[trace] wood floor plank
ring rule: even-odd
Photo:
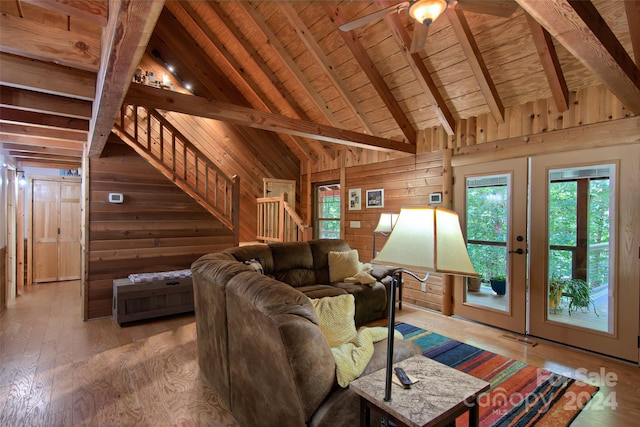
[[[201,380],[197,359],[197,345],[194,315],[183,315],[163,318],[121,327],[110,317],[86,322],[81,321],[79,282],[27,286],[21,296],[10,302],[0,322],[0,426],[28,425],[33,426],[121,426],[128,425],[215,426],[236,427],[237,423],[214,391]],[[604,378],[594,380],[601,388],[589,407],[579,414],[571,426],[618,425],[636,425],[640,415],[640,369],[623,362],[538,339],[535,348],[499,337],[504,331],[415,307],[405,303],[402,310],[397,312],[397,319],[490,351],[571,377],[603,372],[616,378],[607,384]],[[606,405],[617,404],[615,409]]]

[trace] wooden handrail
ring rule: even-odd
[[[270,242],[306,241],[312,239],[312,229],[307,225],[304,222],[286,200],[286,194],[275,197],[257,198],[257,239]]]
[[[125,105],[121,109],[112,129],[119,137],[150,163],[234,232],[235,244],[239,243],[239,231],[240,181],[237,175],[230,178],[156,110],[137,105]]]

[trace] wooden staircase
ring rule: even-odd
[[[112,131],[163,174],[199,203],[234,233],[234,244],[239,245],[239,231],[240,181],[238,175],[229,178],[156,110],[137,105],[123,105],[113,127]]]
[[[277,197],[257,198],[257,239],[267,242],[278,242],[307,241],[312,238],[312,228],[306,225],[287,201],[287,193]]]

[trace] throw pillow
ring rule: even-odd
[[[328,260],[330,283],[342,281],[347,277],[351,277],[358,273],[359,269],[359,258],[357,250],[353,249],[348,251],[340,252],[329,251],[328,255]]]
[[[310,299],[318,318],[321,331],[332,348],[351,341],[356,337],[357,333],[355,325],[355,300],[353,295],[349,294],[315,299]]]
[[[250,267],[256,272],[260,274],[264,274],[264,270],[262,266],[262,265],[258,259],[255,258],[244,262],[244,264],[248,265]]]

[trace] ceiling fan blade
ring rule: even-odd
[[[414,28],[410,50],[410,53],[416,53],[421,51],[424,49],[428,35],[429,27],[428,25],[424,25],[415,20],[414,24]]]
[[[376,21],[382,19],[389,14],[394,12],[398,12],[409,7],[410,2],[401,2],[401,3],[385,8],[362,17],[351,21],[344,24],[338,28],[342,31],[350,31],[354,29]]]
[[[493,0],[459,0],[455,8],[462,10],[476,13],[487,14],[502,17],[509,17],[518,9],[519,5],[515,1]]]

